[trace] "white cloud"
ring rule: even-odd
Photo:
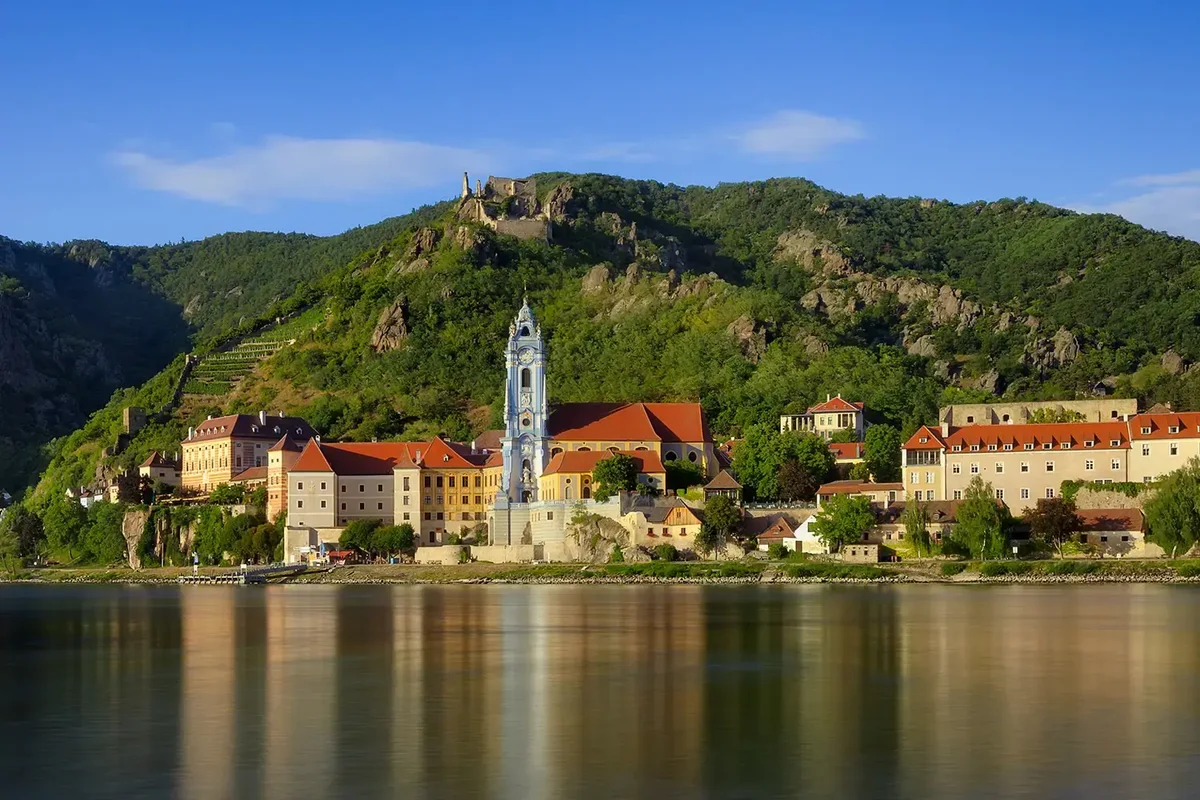
[[[745,128],[733,137],[743,151],[753,154],[782,157],[792,160],[805,161],[818,157],[837,144],[863,139],[866,135],[861,125],[855,120],[833,118],[801,110],[784,110]]]
[[[237,147],[228,154],[191,160],[174,160],[153,156],[139,150],[126,150],[113,154],[114,162],[128,172],[139,186],[197,200],[234,206],[265,207],[280,200],[338,201],[391,191],[434,186],[446,183],[447,178],[465,169],[483,171],[493,160],[487,154],[469,149],[390,139],[311,139],[273,135],[257,145]]]
[[[1164,231],[1200,242],[1200,170],[1190,170],[1171,174],[1137,176],[1119,181],[1117,185],[1147,187],[1146,191],[1102,204],[1080,204],[1073,207],[1086,213],[1113,213],[1151,229]]]
[[[1118,183],[1125,185],[1144,186],[1168,186],[1186,184],[1200,184],[1200,168],[1177,173],[1139,176],[1122,180]]]

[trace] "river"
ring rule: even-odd
[[[0,794],[6,797],[226,797],[581,798],[1195,797],[1200,776],[1200,594],[1193,587],[1153,585],[995,586],[592,586],[0,587]]]

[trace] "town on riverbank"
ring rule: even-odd
[[[176,457],[154,449],[133,473],[114,473],[105,486],[68,487],[61,496],[32,498],[5,511],[0,524],[0,554],[9,572],[52,566],[304,566],[296,582],[333,580],[332,566],[395,565],[394,580],[409,581],[403,566],[512,565],[585,579],[954,580],[1155,574],[1180,578],[1200,530],[1200,415],[1158,406],[1139,412],[1136,400],[1117,399],[959,404],[939,409],[937,422],[902,430],[876,421],[865,403],[836,396],[780,418],[777,425],[749,425],[739,438],[713,437],[700,403],[548,403],[545,347],[539,323],[527,301],[510,324],[503,427],[461,444],[437,434],[425,442],[326,442],[307,420],[282,413],[212,417],[189,429]],[[148,423],[141,409],[128,408],[116,448],[130,445]],[[1111,562],[1144,561],[1155,566],[1111,567]]]

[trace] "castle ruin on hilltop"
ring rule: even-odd
[[[539,204],[535,178],[520,179],[490,176],[482,186],[477,179],[475,191],[471,190],[468,174],[463,172],[462,193],[457,212],[457,219],[481,223],[502,234],[512,235],[520,239],[549,241],[551,234],[551,203]]]

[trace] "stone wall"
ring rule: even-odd
[[[1007,403],[960,404],[939,408],[939,419],[955,427],[971,424],[1023,424],[1027,422],[1028,415],[1035,411],[1045,409],[1072,411],[1082,414],[1088,422],[1105,422],[1137,414],[1137,399],[1120,399],[1106,398],[1092,400],[1015,402]],[[1112,417],[1115,411],[1118,417]]]
[[[523,218],[521,219],[499,219],[494,221],[492,225],[498,234],[510,235],[523,240],[536,240],[548,241],[550,237],[550,223],[544,219],[533,219]]]
[[[487,546],[479,545],[470,547],[471,557],[477,561],[493,563],[528,563],[536,560],[540,560],[542,547],[537,545],[515,545],[511,546],[497,545]]]
[[[1145,490],[1133,498],[1118,491],[1093,489],[1088,487],[1081,487],[1075,496],[1075,502],[1078,509],[1141,509],[1147,501],[1154,496],[1156,490],[1150,489]]]
[[[457,545],[444,545],[432,547],[420,547],[416,550],[414,559],[417,564],[430,564],[451,565],[460,564],[461,554],[467,549],[463,546]]]

